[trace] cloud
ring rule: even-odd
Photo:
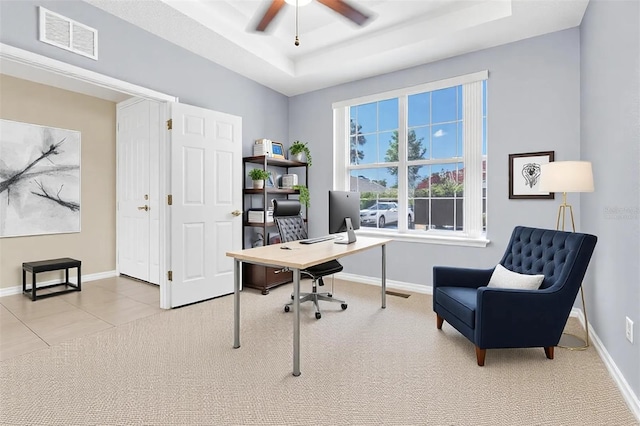
[[[446,135],[447,133],[441,129],[439,129],[432,135],[435,137],[441,137]]]

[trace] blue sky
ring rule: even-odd
[[[422,147],[427,149],[423,158],[432,159],[441,159],[462,156],[462,86],[457,86],[430,92],[417,94],[408,96],[408,120],[409,130],[414,131],[418,140],[422,139]],[[393,133],[398,130],[398,99],[391,99],[377,102],[350,107],[350,118],[361,127],[360,131],[367,142],[358,148],[364,152],[364,158],[357,164],[371,164],[385,161],[385,157],[391,142]],[[397,184],[397,178],[390,174],[386,168],[353,171],[352,175],[362,175],[374,180],[386,179],[388,186]],[[424,177],[441,170],[454,170],[459,166],[455,164],[443,164],[430,167],[423,166],[420,170],[420,175]],[[484,152],[486,152],[486,129],[483,139]],[[483,106],[483,114],[486,118],[486,100]]]
[[[453,87],[446,89],[413,95],[408,98],[409,110],[408,119],[410,131],[414,131],[418,140],[422,139],[422,147],[427,149],[424,158],[448,158],[461,155],[462,143],[462,138],[457,135],[461,132],[461,122],[462,112],[460,107],[461,101],[461,87]],[[364,157],[358,164],[368,164],[385,161],[386,154],[391,142],[393,134],[398,128],[398,98],[356,106],[350,109],[351,119],[361,126],[360,131],[368,141],[358,149],[364,151]],[[385,169],[358,170],[356,174],[377,180],[386,179],[388,185],[394,185],[398,180]],[[428,167],[421,167],[421,173],[424,177],[428,175]]]

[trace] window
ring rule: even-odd
[[[359,191],[361,195],[361,226],[365,229],[408,236],[423,237],[481,239],[486,227],[486,85],[488,71],[477,73],[334,104],[335,152],[334,185],[336,189]]]

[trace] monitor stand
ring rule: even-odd
[[[345,222],[347,230],[347,239],[345,240],[341,240],[333,242],[336,244],[348,244],[355,243],[356,241],[356,235],[350,218],[345,218]]]

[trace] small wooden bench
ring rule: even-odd
[[[33,302],[38,298],[44,298],[75,291],[81,291],[81,261],[70,258],[60,258],[47,260],[31,262],[24,262],[22,265],[22,279],[23,293],[29,298],[29,292]],[[65,269],[65,282],[57,284],[53,284],[36,288],[36,273],[53,271]],[[43,294],[36,296],[36,290],[41,290],[47,288],[55,287],[64,285],[66,289],[55,292]],[[77,268],[77,284],[73,284],[69,282],[69,268]],[[30,272],[32,276],[32,284],[30,289],[26,288],[26,272]]]

